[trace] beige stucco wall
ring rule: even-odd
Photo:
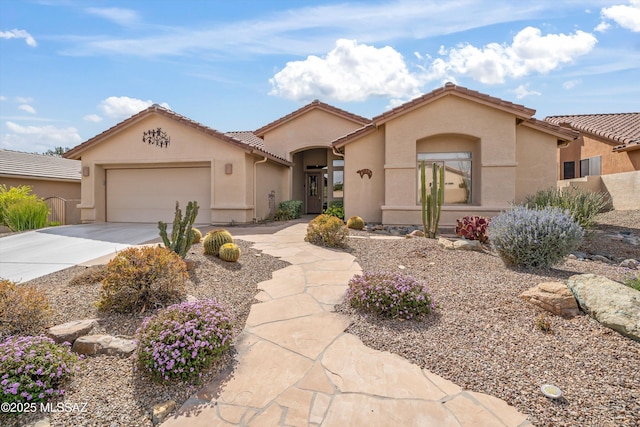
[[[255,218],[258,220],[267,219],[271,213],[269,209],[269,194],[273,191],[275,196],[274,201],[276,209],[280,202],[288,199],[289,190],[288,185],[289,180],[288,173],[289,169],[280,167],[270,162],[260,163],[255,165],[257,171],[256,178],[256,211]],[[252,159],[253,163],[256,160]]]
[[[454,225],[457,217],[475,213],[496,213],[505,208],[516,198],[516,139],[515,118],[512,114],[455,96],[449,96],[435,101],[385,123],[385,204],[382,208],[382,219],[385,224],[420,224],[420,207],[417,201],[418,178],[416,173],[418,145],[421,151],[453,151],[453,146],[447,144],[447,137],[454,143],[473,148],[473,205],[445,205],[442,209],[441,225]]]
[[[382,222],[382,213],[381,208],[385,200],[384,139],[384,130],[379,130],[345,146],[344,189],[344,196],[345,218],[353,216],[360,216],[367,222],[378,223]],[[371,179],[366,175],[360,176],[356,171],[368,168],[372,173]]]
[[[552,135],[546,134],[531,128],[523,126],[517,126],[517,152],[516,187],[515,202],[519,203],[523,201],[527,195],[532,194],[538,191],[555,187],[557,180],[557,169],[556,165],[557,159],[557,138]]]
[[[332,141],[361,127],[362,125],[347,119],[320,109],[311,109],[311,110],[294,118],[288,122],[284,123],[265,133],[264,138],[265,147],[269,152],[292,161],[291,154],[307,148],[318,147],[325,147],[330,148]]]
[[[83,167],[89,167],[89,176],[82,177],[82,201],[81,205],[83,222],[105,222],[105,169],[118,167],[143,168],[185,166],[210,167],[211,172],[210,199],[210,206],[201,206],[198,221],[215,223],[242,222],[251,222],[254,216],[253,207],[253,163],[263,158],[247,154],[245,150],[200,131],[192,127],[158,114],[151,114],[110,135],[105,140],[98,143],[81,153]],[[160,127],[170,136],[171,141],[168,147],[160,147],[142,142],[142,132]],[[232,164],[232,174],[227,174],[224,167],[228,164]],[[267,174],[264,179],[279,179],[272,174]],[[163,191],[162,182],[158,182],[158,191]],[[273,183],[273,187],[280,187],[282,183]],[[192,185],[206,185],[202,183],[192,183]],[[277,166],[285,170],[287,166]]]
[[[601,177],[604,189],[609,193],[613,204],[613,208],[617,210],[635,210],[640,209],[640,170],[636,171],[613,174],[603,175]]]

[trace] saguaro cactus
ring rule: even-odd
[[[440,218],[441,208],[444,198],[444,166],[434,162],[432,165],[432,171],[433,173],[430,194],[427,194],[426,187],[426,180],[425,163],[423,159],[421,162],[421,171],[420,175],[421,183],[421,208],[423,228],[425,236],[429,238],[435,238],[438,230],[438,226]]]
[[[182,216],[182,212],[179,206],[179,202],[176,201],[175,215],[170,240],[167,234],[167,224],[161,221],[158,222],[158,227],[160,231],[160,235],[165,246],[176,253],[184,259],[193,243],[194,235],[192,228],[198,213],[198,206],[197,201],[188,202],[184,218]]]

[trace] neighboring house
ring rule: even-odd
[[[0,149],[0,183],[10,187],[29,185],[35,195],[48,201],[52,210],[51,221],[58,221],[65,224],[80,223],[80,213],[75,206],[80,202],[81,188],[81,162],[60,157],[25,153]]]
[[[317,100],[253,132],[221,133],[157,105],[150,107],[67,152],[64,157],[82,160],[82,222],[150,222],[172,219],[175,201],[198,200],[200,207],[199,222],[214,223],[248,222],[269,217],[280,201],[292,199],[303,200],[305,213],[318,214],[333,200],[343,200],[347,216],[360,215],[367,221],[389,224],[420,224],[418,165],[421,160],[446,166],[445,204],[442,217],[442,225],[455,225],[455,219],[468,214],[492,215],[538,190],[555,186],[557,146],[577,138],[578,132],[533,119],[534,110],[451,84],[443,87],[369,120]]]
[[[624,172],[640,171],[640,113],[618,113],[616,114],[600,114],[578,115],[554,116],[546,117],[545,121],[557,125],[567,127],[580,132],[580,137],[574,142],[558,149],[558,177],[562,180],[589,176],[614,174]]]

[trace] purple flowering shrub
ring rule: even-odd
[[[490,222],[490,218],[475,216],[465,216],[457,220],[456,233],[459,236],[469,240],[477,240],[485,244],[489,238],[487,230]]]
[[[1,403],[47,402],[51,399],[64,394],[63,384],[80,368],[76,365],[80,357],[71,351],[68,343],[58,345],[50,338],[43,336],[9,336],[0,345],[0,384],[2,392]]]
[[[232,323],[229,310],[222,304],[212,299],[172,305],[160,311],[156,315],[145,318],[136,333],[137,345],[135,356],[138,368],[156,380],[163,381],[175,379],[188,380],[198,375],[211,364],[230,347],[232,336]]]
[[[392,272],[382,272],[366,271],[361,275],[356,275],[349,280],[346,301],[353,307],[368,312],[387,317],[409,319],[421,315],[431,313],[435,308],[435,304],[425,284],[409,275]]]
[[[528,268],[548,268],[561,262],[563,258],[579,247],[583,236],[583,229],[567,212],[555,207],[547,207],[543,209],[532,209],[522,206],[517,206],[512,209],[493,218],[489,228],[492,246],[507,266],[514,266]]]

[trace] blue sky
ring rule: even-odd
[[[549,115],[627,112],[640,112],[640,0],[593,1],[501,0],[286,1],[128,0],[0,0],[0,148],[29,152],[43,152],[56,146],[73,147],[156,102],[219,131],[254,130],[316,99],[369,118],[451,81],[465,87],[536,109],[539,120]]]

